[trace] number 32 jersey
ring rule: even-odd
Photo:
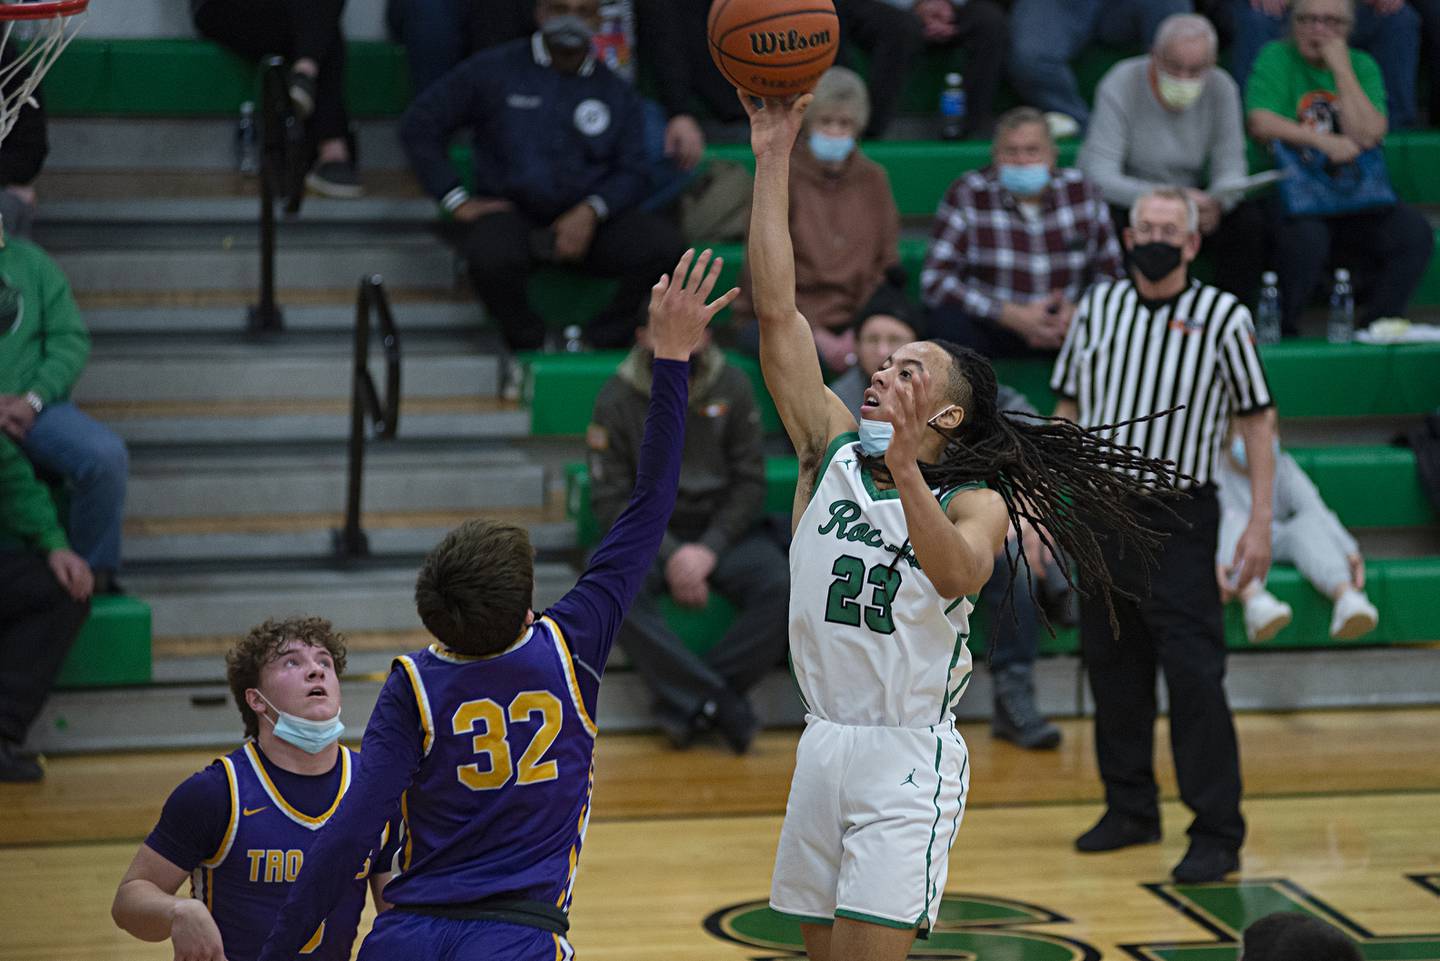
[[[541,617],[515,646],[494,657],[464,657],[438,645],[397,659],[390,682],[404,681],[415,701],[422,738],[422,761],[401,803],[405,835],[399,875],[386,889],[386,899],[398,904],[446,904],[499,896],[540,901],[568,911],[578,858],[588,823],[596,729],[582,697],[576,666],[560,626],[550,617]]]
[[[861,465],[858,435],[846,432],[832,442],[821,465],[814,493],[798,524],[790,552],[791,584],[789,619],[791,666],[809,714],[840,724],[869,726],[926,727],[946,721],[969,681],[972,662],[968,648],[970,600],[942,598],[919,565],[910,546],[904,510],[897,490],[879,490]],[[977,484],[936,494],[943,507],[959,491]]]

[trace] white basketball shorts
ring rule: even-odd
[[[772,909],[802,922],[828,924],[841,917],[899,928],[928,928],[935,920],[947,877],[948,855],[962,819],[969,782],[968,749],[951,722],[926,728],[847,726],[809,716],[797,750],[797,762],[778,848],[770,901]]]

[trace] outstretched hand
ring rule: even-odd
[[[930,418],[926,411],[923,398],[929,396],[929,374],[922,369],[902,371],[897,375],[892,394],[893,400],[891,417],[893,435],[885,454],[885,463],[893,476],[898,469],[918,464],[921,445],[928,429]],[[905,373],[912,374],[907,379]]]
[[[730,304],[740,292],[738,288],[732,288],[710,303],[706,303],[719,278],[723,265],[723,257],[713,257],[710,249],[703,250],[697,259],[693,248],[684,252],[672,277],[664,274],[652,289],[649,307],[649,327],[655,357],[661,359],[688,360],[701,341],[704,330],[716,314]]]
[[[787,98],[764,98],[762,107],[756,107],[751,96],[743,91],[737,89],[737,94],[749,118],[752,150],[757,159],[763,156],[790,155],[802,125],[804,115],[814,98],[811,93]]]

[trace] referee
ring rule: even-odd
[[[1194,813],[1188,850],[1171,874],[1180,883],[1216,881],[1238,868],[1245,826],[1240,810],[1241,784],[1236,736],[1223,684],[1225,657],[1221,595],[1266,574],[1269,565],[1276,416],[1254,339],[1251,314],[1234,296],[1187,276],[1201,243],[1196,206],[1181,189],[1163,188],[1146,193],[1133,205],[1124,239],[1134,279],[1096,283],[1083,297],[1056,363],[1050,386],[1062,397],[1055,413],[1089,427],[1180,409],[1165,417],[1118,428],[1114,440],[1176,463],[1189,496],[1168,505],[1138,502],[1133,510],[1167,535],[1153,571],[1118,552],[1114,539],[1102,540],[1114,583],[1138,600],[1114,599],[1119,633],[1111,629],[1108,609],[1097,596],[1082,601],[1081,642],[1096,706],[1095,741],[1107,808],[1101,820],[1074,842],[1081,852],[1101,852],[1158,841],[1161,835],[1153,756],[1157,666],[1162,667],[1168,689],[1172,748],[1181,798]],[[1254,507],[1221,586],[1214,563],[1219,514],[1213,478],[1230,417],[1244,438]]]

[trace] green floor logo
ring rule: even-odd
[[[1143,886],[1211,936],[1208,940],[1122,945],[1125,951],[1138,961],[1237,961],[1241,931],[1256,919],[1277,911],[1304,911],[1335,925],[1356,941],[1367,961],[1440,961],[1440,933],[1377,936],[1287,879],[1261,879],[1201,885],[1152,884]],[[1102,952],[1079,940],[1026,929],[1031,926],[1071,923],[1070,919],[1048,909],[1018,901],[982,895],[947,893],[942,900],[938,920],[928,940],[917,940],[909,958],[916,961],[1099,961]],[[786,961],[805,956],[799,924],[770,910],[764,900],[735,905],[716,912],[704,921],[706,930],[721,939],[766,953],[752,955],[753,961]],[[1440,897],[1440,875],[1411,875],[1407,878],[1432,894]]]

